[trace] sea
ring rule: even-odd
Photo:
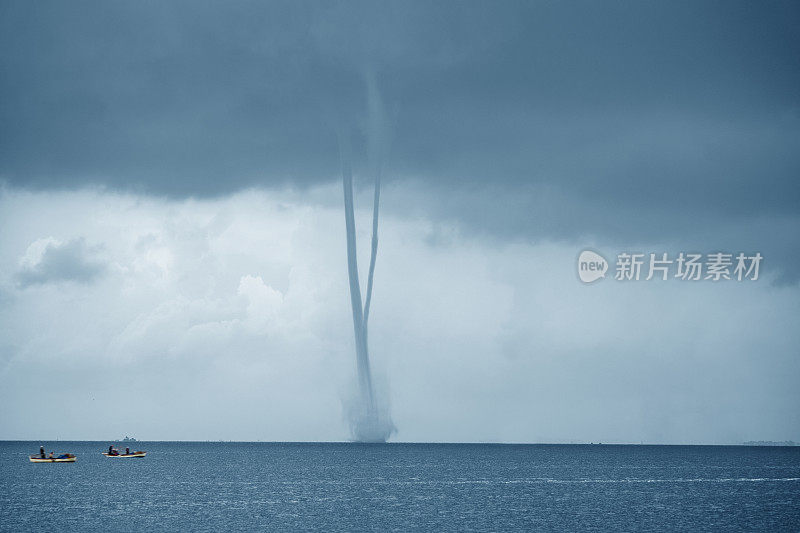
[[[116,444],[147,451],[145,459],[110,459],[102,455],[111,442],[34,442],[0,441],[0,531],[440,531],[800,531],[800,447],[603,445],[415,444],[186,442],[141,442]],[[37,453],[41,444],[49,451],[76,453],[76,464],[30,463],[27,456]]]

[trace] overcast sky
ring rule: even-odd
[[[760,439],[800,441],[800,268],[800,8],[792,2],[481,2],[4,2],[0,3],[0,438],[76,438],[341,440],[349,438],[342,405],[355,385],[337,135],[344,130],[352,139],[362,277],[368,260],[370,192],[368,80],[374,80],[386,115],[382,227],[370,328],[371,353],[381,386],[391,400],[397,440],[540,442],[737,442]],[[580,283],[575,258],[587,246],[614,260],[617,252],[760,252],[764,257],[758,281],[695,282],[659,281]]]

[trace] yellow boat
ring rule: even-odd
[[[33,455],[29,456],[30,462],[41,463],[61,463],[76,462],[76,456],[73,454],[63,454],[57,457],[43,457],[40,455]]]
[[[103,452],[103,455],[110,458],[128,458],[141,457],[145,457],[147,452],[145,451],[135,451],[137,452],[114,454],[110,454],[107,452]]]

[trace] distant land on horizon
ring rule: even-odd
[[[747,441],[742,443],[742,445],[751,446],[798,446],[798,443],[791,440],[783,441],[770,441],[761,440],[757,441]]]

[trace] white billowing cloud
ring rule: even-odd
[[[58,241],[52,237],[47,237],[38,239],[32,243],[28,247],[19,262],[20,268],[27,270],[33,269],[40,265],[48,249],[61,247],[64,243]]]
[[[269,326],[274,324],[281,310],[283,299],[283,295],[265,283],[260,276],[245,275],[241,278],[237,293],[247,299],[246,318],[246,324],[252,332],[265,332]]]
[[[343,215],[337,203],[317,200],[340,195],[337,188],[323,188],[304,193],[251,191],[220,199],[171,201],[101,192],[35,193],[5,190],[0,201],[0,438],[112,438],[127,434],[154,439],[341,440],[349,436],[341,405],[354,383],[355,366],[345,260]],[[587,286],[576,279],[575,255],[586,245],[604,251],[603,243],[588,242],[579,247],[548,243],[494,243],[461,235],[459,228],[386,210],[382,222],[370,332],[371,353],[378,378],[390,397],[399,440],[478,441],[582,441],[735,442],[752,439],[799,439],[800,403],[793,381],[800,368],[796,355],[799,289],[762,283],[618,283],[609,278]],[[104,273],[78,284],[49,280],[21,287],[17,273],[42,263],[42,258],[65,243],[75,243],[103,258]],[[369,201],[357,219],[363,275],[369,250]],[[25,416],[31,404],[54,407],[36,417]]]

